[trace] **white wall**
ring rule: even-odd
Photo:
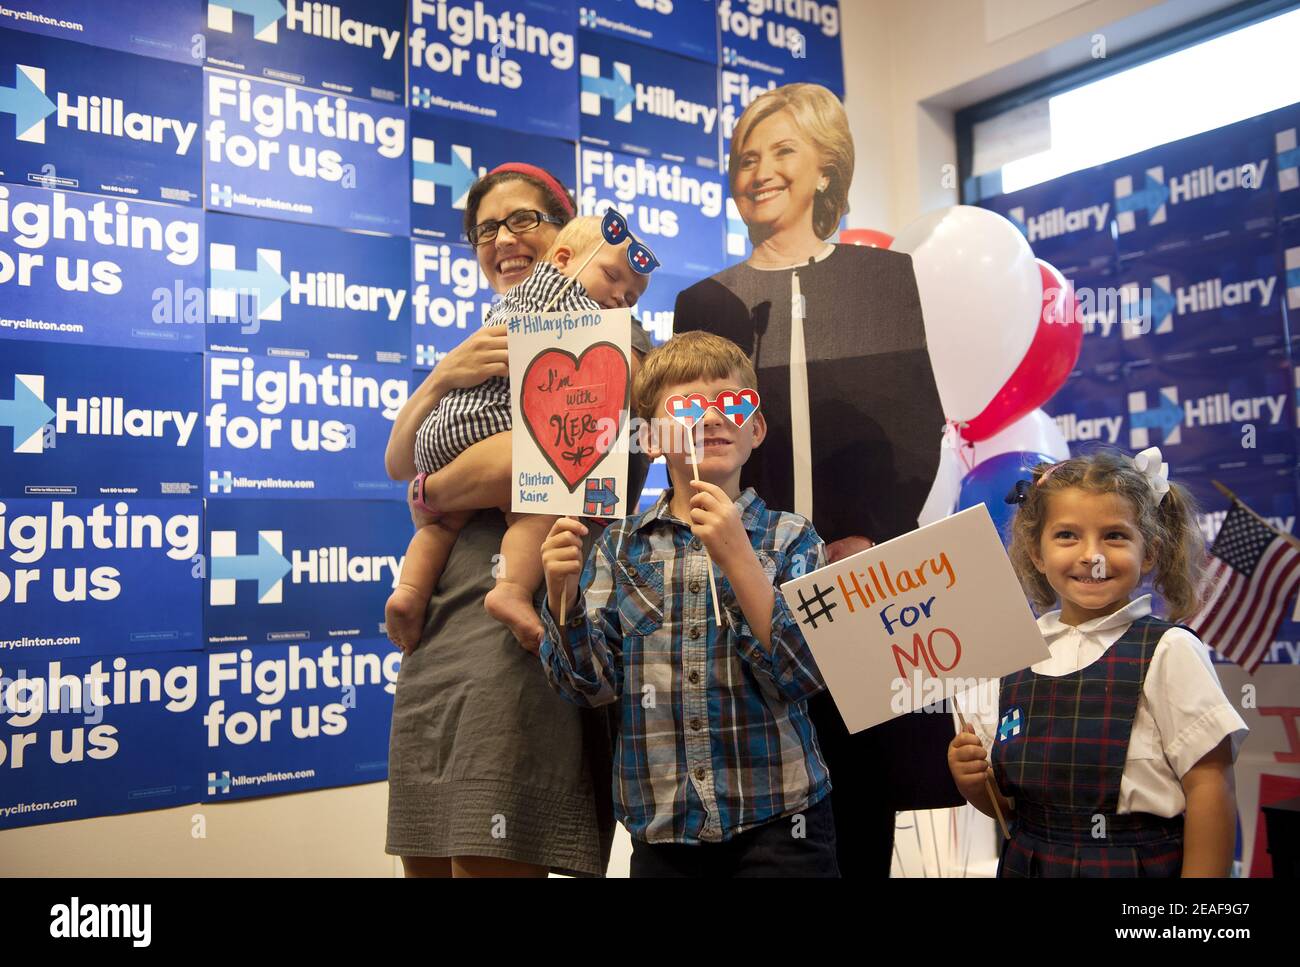
[[[956,202],[953,110],[1087,60],[1094,32],[1105,32],[1111,51],[1194,18],[1231,0],[1092,0],[841,0],[848,105],[858,156],[849,224],[895,232],[922,212]],[[0,872],[12,875],[328,875],[391,876],[400,867],[383,853],[387,785],[372,784],[234,803],[217,803],[34,827],[0,833]],[[956,848],[940,835],[953,827],[945,812],[918,820],[927,844],[933,817],[940,855],[930,848],[924,869],[961,873],[954,861],[968,820],[959,818]],[[907,815],[899,838],[901,871],[915,876],[923,867]],[[610,873],[626,875],[628,842],[621,830]],[[970,831],[991,855],[992,831],[973,822]],[[204,817],[205,838],[195,838],[196,816]],[[986,11],[997,39],[986,40]],[[951,180],[945,182],[945,165],[952,165]]]
[[[963,0],[841,0],[847,105],[857,153],[857,169],[850,197],[852,226],[876,228],[893,234],[922,213],[957,202],[956,151],[952,122],[954,111],[1091,60],[1095,34],[1103,34],[1108,54],[1232,4],[1233,0]]]

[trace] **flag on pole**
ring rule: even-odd
[[[1211,559],[1203,589],[1205,604],[1188,624],[1223,657],[1253,673],[1268,653],[1285,606],[1300,583],[1300,548],[1251,512],[1239,500],[1235,500],[1211,548]]]

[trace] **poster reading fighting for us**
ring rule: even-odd
[[[727,69],[756,71],[771,75],[781,83],[806,82],[821,84],[842,98],[844,94],[843,63],[840,41],[840,6],[837,0],[718,0],[717,7],[723,68]]]
[[[714,171],[719,168],[718,77],[716,66],[585,31],[580,36],[580,126],[582,142],[627,153],[685,163]]]
[[[0,357],[0,496],[94,497],[112,494],[148,497],[199,495],[202,466],[202,360],[200,355],[74,346],[63,347],[36,341],[11,343]]]
[[[475,180],[500,164],[523,158],[551,173],[568,189],[575,184],[576,163],[575,148],[572,142],[479,124],[463,122],[415,111],[411,115],[411,235],[456,241],[465,240],[464,216],[469,189]]]
[[[211,210],[400,235],[409,234],[409,198],[392,187],[405,183],[409,173],[406,155],[406,109],[205,69],[203,80],[206,206]]]
[[[4,92],[3,113],[9,115],[0,122],[0,180],[146,200],[198,205],[201,176],[200,72],[198,68],[0,28],[0,90]]]
[[[202,577],[200,499],[105,498],[101,499],[56,499],[22,498],[0,500],[0,530],[6,539],[0,558],[0,653],[15,651],[34,659],[183,649],[201,646]]]
[[[85,344],[192,351],[203,348],[202,213],[196,209],[0,184],[0,339],[43,340],[64,344]]]
[[[724,175],[693,167],[620,154],[584,145],[580,149],[580,208],[582,215],[602,215],[611,205],[626,215],[631,232],[653,249],[665,273],[693,277],[710,275],[724,267]]]
[[[384,605],[398,578],[412,530],[408,509],[397,501],[303,501],[209,500],[207,510],[207,577],[204,627],[209,645],[253,644],[326,640],[384,635]]]
[[[285,0],[281,2],[249,3],[236,0],[205,0],[207,65],[306,86],[398,104],[403,104],[405,1],[401,0],[334,0],[328,4],[311,0]]]
[[[203,717],[207,705],[206,660],[201,651],[86,657],[67,655],[41,659],[29,652],[0,651],[0,797],[0,830],[174,806],[199,801],[203,793],[202,757]]]
[[[393,421],[408,397],[410,370],[384,365],[208,353],[206,357],[206,407],[204,437],[208,497],[339,498],[402,498],[405,484],[388,479],[384,471],[384,454]]]
[[[204,43],[202,28],[204,0],[169,0],[165,3],[105,3],[101,0],[23,0],[22,9],[4,9],[4,23],[16,29],[138,55],[160,58],[186,64],[202,64]]]
[[[412,245],[412,352],[414,368],[421,370],[432,369],[446,354],[474,330],[481,328],[497,296],[492,289],[475,256],[474,250],[468,246],[414,241]]]
[[[720,100],[719,125],[722,143],[721,163],[724,173],[728,167],[731,139],[736,125],[747,107],[761,94],[780,86],[776,79],[764,73],[735,70],[723,70],[720,74]]]
[[[382,780],[386,779],[393,696],[402,656],[386,638],[369,638],[305,644],[261,644],[256,647],[213,647],[206,655],[208,685],[202,722],[205,735],[205,800],[214,802]]]
[[[410,0],[408,41],[410,108],[453,118],[475,120],[519,131],[575,140],[578,129],[578,103],[575,27],[577,23],[577,0]]]
[[[209,213],[207,217],[208,308],[211,321],[207,331],[209,350],[351,362],[406,364],[409,360],[410,339],[407,297],[410,278],[406,262],[410,243],[406,239]]]

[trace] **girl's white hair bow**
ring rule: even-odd
[[[1168,464],[1163,462],[1161,452],[1158,447],[1150,447],[1137,454],[1133,459],[1135,468],[1145,476],[1155,495],[1157,504],[1161,502],[1169,490],[1168,475]]]

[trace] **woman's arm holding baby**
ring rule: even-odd
[[[385,455],[385,469],[392,480],[410,480],[417,472],[414,457],[415,439],[420,426],[450,389],[475,386],[492,376],[508,376],[508,357],[505,325],[483,327],[450,351],[416,389],[398,413],[391,431]],[[484,504],[478,506],[497,506],[497,504]]]
[[[512,430],[494,434],[468,447],[447,465],[425,479],[424,497],[426,504],[440,512],[468,511],[496,507],[510,507],[511,497]]]

